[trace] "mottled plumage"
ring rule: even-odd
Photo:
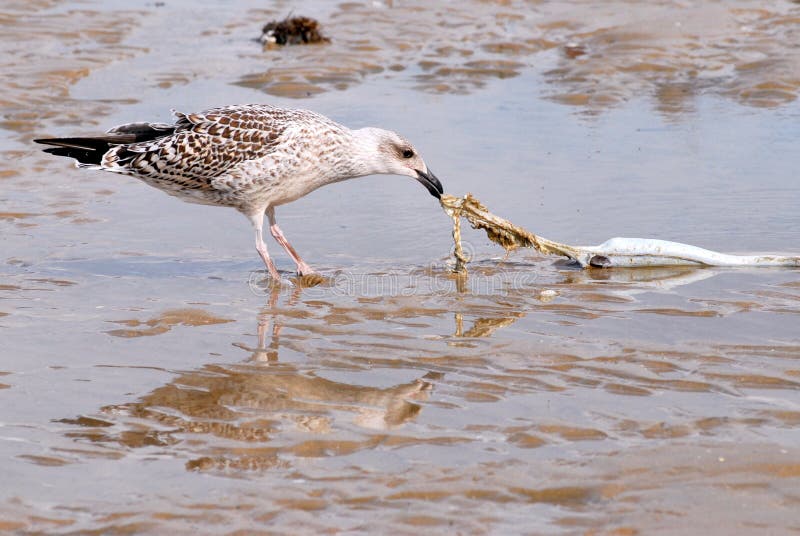
[[[104,136],[44,139],[34,141],[52,146],[45,152],[77,159],[79,167],[115,172],[133,176],[169,194],[190,202],[236,208],[250,219],[257,231],[256,247],[273,278],[278,276],[261,237],[264,213],[269,217],[271,233],[297,264],[300,274],[311,271],[290,245],[275,222],[274,207],[290,202],[324,185],[356,177],[374,174],[395,174],[411,176],[423,183],[432,195],[439,197],[443,188],[407,140],[393,132],[375,128],[352,130],[312,111],[283,109],[266,105],[253,104],[213,108],[200,113],[173,112],[176,118],[174,124],[138,122],[111,128]]]

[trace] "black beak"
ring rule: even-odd
[[[418,176],[417,179],[421,184],[427,188],[430,194],[440,200],[442,194],[444,193],[442,185],[435,175],[430,170],[426,173],[419,170],[415,170]]]

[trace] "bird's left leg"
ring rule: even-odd
[[[276,283],[281,281],[280,276],[275,266],[268,253],[266,245],[263,241],[262,233],[263,219],[264,212],[258,211],[247,215],[253,225],[255,232],[255,243],[257,251],[262,259],[272,278]]]
[[[297,265],[297,273],[302,276],[316,273],[307,263],[302,260],[298,254],[285,237],[276,222],[274,207],[270,207],[265,210],[268,217],[270,226],[270,232],[275,239],[284,249]]]

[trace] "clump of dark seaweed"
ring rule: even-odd
[[[260,41],[264,44],[288,45],[330,42],[330,39],[321,34],[321,26],[317,20],[307,17],[300,16],[294,17],[290,16],[280,21],[272,21],[266,24],[262,29],[262,34]]]

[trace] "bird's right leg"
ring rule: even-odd
[[[276,221],[274,207],[270,207],[265,210],[268,217],[270,226],[270,231],[272,235],[294,261],[297,266],[297,272],[299,276],[315,274],[315,271],[304,261],[300,257],[296,251],[283,234],[283,233]]]
[[[249,214],[248,216],[255,230],[255,241],[256,249],[263,261],[270,275],[276,282],[280,282],[280,276],[273,262],[268,253],[267,247],[263,240],[262,232],[263,228],[264,211],[262,210]]]

